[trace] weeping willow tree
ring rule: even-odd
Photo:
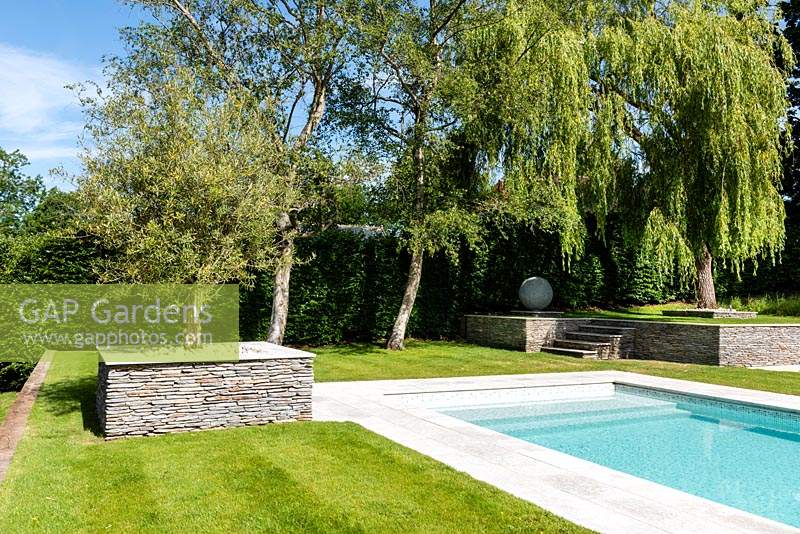
[[[767,1],[705,2],[650,3],[606,19],[599,31],[590,33],[585,44],[591,67],[589,83],[595,95],[592,114],[593,139],[586,154],[606,154],[618,162],[628,161],[630,172],[592,172],[588,197],[600,220],[616,208],[625,214],[631,233],[640,240],[642,252],[655,260],[660,273],[671,274],[677,268],[683,281],[696,280],[698,308],[717,307],[712,273],[714,261],[739,271],[746,259],[775,258],[784,244],[784,204],[779,190],[784,152],[791,144],[786,118],[786,77],[792,65],[792,53],[778,29]]]
[[[585,179],[582,171],[585,165],[581,154],[591,138],[590,110],[592,95],[588,82],[590,70],[584,51],[585,40],[580,21],[587,16],[589,5],[560,2],[512,2],[504,4],[502,17],[496,22],[471,32],[467,38],[463,60],[469,67],[474,88],[460,110],[462,116],[467,117],[465,129],[473,144],[481,148],[484,166],[502,179],[500,193],[494,200],[495,214],[536,229],[558,235],[565,263],[581,253],[586,234],[577,192]],[[597,168],[612,164],[608,159],[596,158]]]
[[[788,143],[785,79],[792,63],[790,49],[778,31],[768,2],[620,1],[523,2],[514,0],[494,5],[497,14],[459,36],[457,62],[470,75],[459,78],[458,90],[448,95],[454,115],[460,119],[470,144],[480,149],[479,162],[502,178],[501,194],[495,197],[497,212],[534,227],[559,234],[565,263],[582,252],[588,214],[594,218],[601,233],[612,212],[627,223],[628,234],[663,278],[678,272],[682,281],[697,280],[699,307],[716,307],[712,269],[714,261],[740,270],[747,259],[775,258],[784,244],[783,204],[779,189],[783,153]]]

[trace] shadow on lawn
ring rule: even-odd
[[[316,347],[310,346],[298,346],[299,349],[317,354],[321,351],[324,355],[345,356],[359,356],[392,355],[402,354],[402,351],[398,352],[388,351],[383,343],[367,342],[353,342],[334,345],[328,345]],[[437,340],[433,342],[426,340],[406,340],[406,349],[422,349],[434,342],[437,346],[445,345],[449,348],[474,348],[475,345],[462,341],[445,341]]]
[[[326,354],[334,354],[338,356],[357,356],[372,353],[385,347],[377,343],[361,342],[353,342],[351,343],[345,343],[338,345],[330,345],[317,347],[311,346],[300,346],[296,348],[317,354],[320,349]]]
[[[64,378],[52,383],[46,383],[39,392],[38,396],[46,410],[57,416],[65,416],[77,411],[81,412],[84,430],[92,432],[96,436],[101,437],[102,433],[96,411],[95,404],[97,381],[96,376],[82,376],[84,377]]]

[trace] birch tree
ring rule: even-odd
[[[351,18],[359,57],[350,65],[352,82],[335,103],[338,122],[362,140],[366,150],[377,151],[390,160],[392,170],[384,186],[384,201],[394,204],[393,224],[399,230],[403,244],[410,254],[410,263],[404,291],[397,315],[387,340],[388,349],[401,349],[421,280],[424,256],[443,249],[453,252],[462,237],[474,244],[477,240],[477,219],[463,188],[459,188],[441,170],[452,150],[458,150],[459,117],[454,113],[455,93],[466,72],[457,63],[459,35],[493,15],[489,3],[470,0],[433,0],[423,4],[410,0],[379,1],[369,0],[360,3]]]
[[[158,22],[146,23],[125,32],[131,53],[118,61],[126,64],[131,75],[144,80],[160,76],[174,67],[173,62],[191,69],[200,81],[229,94],[243,91],[274,112],[273,121],[288,162],[284,179],[296,192],[294,204],[278,214],[273,224],[278,230],[276,239],[280,260],[274,267],[274,284],[268,341],[279,344],[283,342],[288,313],[289,289],[296,239],[309,229],[304,226],[303,214],[321,201],[320,189],[325,178],[313,172],[313,158],[309,149],[324,115],[331,85],[340,71],[347,56],[345,42],[346,29],[342,21],[343,2],[336,0],[234,0],[223,2],[212,0],[136,0],[130,3],[147,6]]]

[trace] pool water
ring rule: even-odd
[[[480,426],[749,512],[800,527],[800,415],[792,413],[628,386],[616,386],[614,393],[604,397],[439,409],[443,413]]]

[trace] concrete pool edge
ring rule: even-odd
[[[366,428],[579,524],[601,532],[666,532],[715,531],[740,532],[798,532],[793,527],[511,437],[447,416],[428,408],[403,405],[397,402],[397,395],[439,392],[613,383],[628,384],[800,412],[800,397],[614,371],[588,372],[314,384],[314,419],[320,420],[352,421]]]

